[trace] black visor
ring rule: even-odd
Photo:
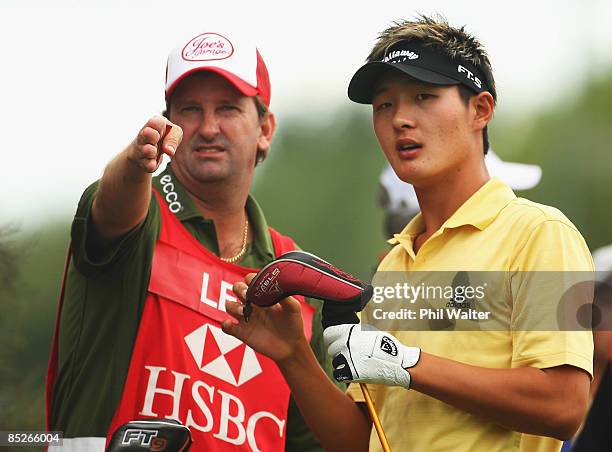
[[[388,50],[382,60],[367,63],[358,70],[351,79],[348,90],[348,95],[351,100],[358,103],[371,104],[374,86],[381,75],[389,70],[398,70],[420,81],[436,85],[456,85],[461,84],[477,93],[489,90],[480,71],[471,64],[463,60],[449,57],[431,47],[409,41],[400,41]]]

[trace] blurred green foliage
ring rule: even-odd
[[[379,149],[370,124],[370,108],[363,107],[348,111],[330,111],[328,120],[308,123],[297,120],[280,127],[280,131],[269,158],[256,173],[253,194],[262,206],[270,225],[282,232],[293,237],[302,249],[318,255],[361,277],[369,277],[375,264],[376,257],[384,248],[383,239],[382,212],[376,203],[378,186],[378,176],[386,161]]]
[[[62,223],[48,224],[39,230],[21,235],[7,234],[0,236],[1,258],[0,269],[2,273],[0,296],[0,379],[0,430],[42,430],[44,426],[44,381],[53,330],[56,302],[68,240],[69,224],[67,219]]]
[[[612,71],[585,84],[582,92],[568,94],[569,102],[561,98],[552,107],[528,116],[525,120],[515,121],[510,124],[504,121],[494,122],[492,132],[494,149],[503,157],[541,165],[543,169],[542,181],[537,187],[521,195],[542,203],[557,207],[578,227],[592,251],[612,242],[612,210],[609,205],[612,192]]]
[[[329,111],[325,118],[294,117],[280,119],[279,131],[268,160],[257,169],[253,192],[265,211],[270,225],[295,238],[302,248],[312,252],[363,278],[371,276],[379,254],[386,249],[383,236],[382,213],[376,204],[378,177],[385,161],[373,135],[369,107],[352,106],[342,110]],[[493,148],[504,158],[540,164],[543,168],[543,178],[539,187],[521,195],[559,208],[579,227],[592,249],[612,242],[612,213],[609,202],[612,161],[609,155],[612,139],[612,73],[588,83],[582,92],[543,111],[527,114],[520,120],[497,117],[491,129]],[[70,217],[61,222],[42,225],[35,231],[17,236],[5,230],[0,234],[0,419],[0,430],[19,429],[42,429],[44,424],[44,380],[66,247],[68,241]]]

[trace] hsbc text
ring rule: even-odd
[[[199,380],[192,380],[190,391],[189,386],[190,375],[173,371],[169,371],[174,377],[174,384],[172,389],[158,387],[158,381],[160,374],[169,373],[165,367],[145,366],[149,376],[146,392],[142,408],[139,414],[145,416],[178,420],[182,422],[188,427],[204,433],[213,432],[213,437],[225,442],[235,445],[243,445],[247,443],[251,450],[260,451],[256,442],[256,430],[258,422],[265,419],[274,423],[278,428],[279,439],[283,436],[286,419],[280,419],[272,413],[265,411],[259,411],[247,416],[243,402],[237,397]],[[158,408],[154,407],[155,401],[165,398],[165,407],[170,405],[166,402],[171,401],[172,409],[170,413],[160,412]],[[192,406],[197,406],[197,410],[188,409],[183,419],[180,418],[182,400]],[[187,393],[187,400],[183,400],[183,393]]]

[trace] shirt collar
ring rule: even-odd
[[[181,222],[186,222],[192,220],[200,220],[205,222],[212,223],[212,220],[205,218],[189,195],[187,189],[179,182],[171,168],[171,164],[168,164],[164,170],[156,177],[153,180],[153,184],[156,189],[165,200],[169,208]],[[262,210],[254,198],[249,194],[246,204],[246,209],[250,225],[254,233],[254,239],[251,247],[257,248],[260,253],[274,260],[274,247],[269,232],[268,225]]]
[[[390,239],[387,242],[392,245],[400,244],[404,247],[414,261],[415,257],[413,247],[413,243],[415,239],[425,228],[424,222],[420,211],[399,234],[396,234]]]
[[[442,225],[441,230],[460,227],[466,225],[471,225],[482,231],[491,224],[505,206],[517,197],[510,187],[498,178],[494,177],[487,182],[456,210],[446,222]],[[424,222],[420,211],[399,234],[395,234],[387,243],[394,244],[401,243],[411,245],[415,237],[419,235],[424,229]]]
[[[463,203],[443,225],[442,228],[454,228],[466,225],[471,225],[482,231],[491,224],[505,206],[515,199],[516,196],[510,187],[499,178],[495,177],[491,179],[470,197],[467,201]]]

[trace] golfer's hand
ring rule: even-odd
[[[368,325],[354,324],[343,324],[328,327],[324,331],[324,341],[328,348],[329,355],[333,358],[334,378],[339,381],[349,381],[396,386],[401,386],[407,389],[410,387],[410,375],[407,369],[416,365],[420,356],[420,349],[415,347],[407,347],[391,334],[378,330]]]
[[[226,311],[237,321],[225,320],[222,325],[223,331],[243,341],[256,351],[265,355],[278,363],[292,357],[295,351],[307,341],[304,335],[300,303],[294,297],[289,297],[270,307],[260,307],[252,304],[252,311],[249,317],[249,321],[245,322],[243,312],[246,291],[248,286],[243,282],[237,282],[233,287],[233,291],[242,302],[226,301]],[[256,274],[246,275],[245,281],[249,284]]]
[[[138,168],[143,171],[149,173],[153,173],[158,167],[161,161],[162,152],[172,157],[181,141],[183,133],[181,128],[162,116],[155,116],[148,120],[144,127],[140,130],[136,138],[128,148],[127,158],[131,162]]]

